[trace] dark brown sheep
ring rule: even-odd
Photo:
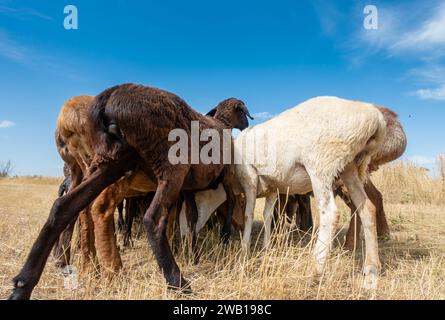
[[[81,269],[86,272],[92,265],[91,258],[96,265],[98,261],[105,275],[112,275],[122,267],[122,263],[116,240],[114,220],[115,207],[120,205],[124,198],[143,196],[147,190],[153,190],[153,185],[147,184],[147,179],[143,173],[139,171],[106,188],[92,204],[80,214],[79,233],[81,256]],[[87,168],[91,163],[93,148],[90,144],[85,128],[86,117],[88,105],[95,98],[90,96],[80,96],[68,100],[62,107],[59,115],[56,133],[58,150],[62,158],[66,160],[65,167],[71,167],[74,173],[75,181],[81,181],[83,177],[87,175]],[[74,223],[72,223],[62,234],[55,246],[54,252],[56,256],[58,265],[62,267],[69,263],[70,257],[71,239]],[[234,113],[230,113],[229,106],[237,99],[227,99],[210,111],[207,115],[222,119],[230,126],[245,127],[244,119],[238,119]],[[191,224],[196,223],[197,213],[193,211],[194,195],[189,193],[183,192],[181,199],[186,199],[188,216]],[[129,224],[124,233],[124,245],[129,244],[131,228]],[[227,239],[230,232],[229,220],[222,232],[223,237]],[[173,221],[169,229],[169,238],[172,237]],[[99,260],[95,259],[97,250]],[[192,241],[196,242],[195,235]]]
[[[93,147],[93,157],[88,176],[68,193],[55,201],[47,221],[43,227],[21,271],[14,279],[14,287],[10,299],[29,299],[33,289],[38,282],[52,247],[63,230],[71,223],[75,221],[80,211],[86,208],[103,190],[123,177],[130,171],[141,170],[147,179],[147,185],[151,185],[156,192],[153,200],[144,217],[144,223],[152,250],[169,286],[175,288],[189,289],[188,281],[183,278],[172,254],[166,234],[166,227],[170,208],[174,205],[181,191],[198,191],[214,187],[222,182],[228,195],[228,208],[230,217],[234,198],[231,187],[233,170],[232,165],[216,164],[190,164],[190,153],[188,163],[172,165],[168,158],[169,149],[175,142],[167,140],[170,130],[179,128],[184,130],[190,139],[191,121],[199,121],[199,132],[205,129],[215,129],[223,137],[223,129],[234,127],[244,129],[248,124],[249,113],[241,100],[229,99],[221,103],[215,111],[216,119],[204,116],[190,108],[187,103],[174,94],[158,89],[132,84],[126,84],[107,89],[95,98],[89,109],[86,124],[87,134]],[[230,126],[234,119],[240,119],[238,126]],[[206,144],[199,142],[200,149]],[[221,142],[221,153],[224,146]]]

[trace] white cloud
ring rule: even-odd
[[[253,116],[255,120],[262,121],[268,120],[269,119],[273,117],[274,115],[268,112],[257,112],[259,113],[255,113],[251,116]]]
[[[355,49],[365,50],[366,54],[374,53],[381,50],[385,50],[392,46],[397,40],[400,35],[396,30],[400,30],[400,19],[399,15],[395,10],[381,6],[377,6],[378,10],[378,28],[370,30],[360,27],[355,35],[351,37],[348,45]]]
[[[441,47],[445,46],[445,4],[442,4],[434,9],[431,17],[425,21],[417,28],[409,31],[402,35],[401,39],[392,46],[392,49],[400,50],[407,49],[416,51],[420,50],[424,51],[429,50],[435,50]],[[445,55],[445,53],[441,50],[436,54]]]
[[[420,67],[420,68],[413,69],[409,72],[408,76],[411,77],[424,79],[423,80],[428,83],[435,84],[444,82],[445,72],[445,66],[436,63],[434,64]]]
[[[445,100],[445,84],[435,88],[420,89],[413,92],[413,94],[422,99],[427,100]]]
[[[422,82],[423,88],[411,92],[412,95],[416,96],[421,99],[426,100],[434,100],[441,101],[445,100],[445,66],[441,65],[438,63],[433,63],[432,65],[428,65],[417,69],[411,70],[409,73],[409,77],[418,81]]]
[[[14,126],[15,124],[14,122],[6,120],[0,120],[0,129],[5,128],[9,128]]]
[[[445,57],[445,51],[437,49],[445,48],[445,4],[436,1],[437,5],[433,6],[428,6],[424,3],[415,1],[407,2],[407,3],[392,5],[377,4],[378,14],[378,29],[368,30],[364,28],[357,28],[355,34],[348,36],[347,45],[350,49],[364,51],[368,54],[380,51],[385,51],[391,56],[395,55],[400,56],[409,56],[422,59],[436,59],[441,57]],[[418,56],[421,51],[422,55]]]
[[[377,52],[386,52],[390,58],[400,57],[407,58],[418,63],[420,67],[408,71],[410,83],[421,87],[409,93],[423,100],[445,100],[445,68],[444,64],[445,52],[445,4],[439,2],[434,6],[423,6],[425,3],[412,2],[411,5],[401,6],[389,6],[377,5],[379,14],[379,30],[368,30],[362,29],[353,36],[348,46],[357,54],[350,59],[353,63],[357,61],[361,62],[368,56]]]

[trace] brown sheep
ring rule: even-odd
[[[369,168],[370,172],[377,171],[380,166],[395,160],[399,158],[403,154],[406,149],[407,141],[406,135],[399,121],[396,113],[384,107],[377,107],[382,113],[387,124],[387,132],[383,144],[376,154],[371,159]],[[383,198],[381,193],[372,182],[370,178],[365,185],[365,191],[376,208],[377,233],[380,238],[389,237],[390,233],[383,205]],[[356,242],[359,238],[359,234],[361,229],[361,222],[359,217],[355,213],[357,210],[350,199],[349,195],[342,187],[337,191],[339,195],[351,209],[351,214],[354,214],[350,221],[350,225],[346,236],[345,247],[351,250],[356,246]]]
[[[176,143],[167,139],[171,130],[179,128],[186,132],[190,143],[191,121],[199,121],[199,132],[205,129],[215,129],[222,137],[224,129],[235,127],[242,129],[248,126],[248,111],[243,102],[235,99],[226,99],[215,110],[215,119],[201,115],[188,106],[186,102],[174,94],[158,89],[132,84],[124,84],[107,89],[96,97],[88,110],[86,122],[87,136],[90,141],[89,146],[93,146],[92,159],[88,174],[82,182],[74,187],[65,195],[55,201],[48,219],[35,242],[27,259],[19,274],[14,279],[14,289],[9,299],[29,299],[33,289],[38,282],[52,248],[62,231],[78,217],[80,211],[86,208],[98,196],[114,183],[130,179],[120,179],[130,172],[137,170],[144,176],[145,192],[156,191],[155,196],[143,219],[149,241],[159,266],[163,273],[170,288],[180,288],[189,291],[189,283],[183,278],[172,254],[166,234],[166,227],[170,208],[175,204],[181,190],[192,192],[215,187],[221,182],[227,194],[229,215],[233,205],[234,196],[231,188],[233,169],[231,165],[209,163],[190,164],[190,154],[188,163],[171,164],[168,158],[169,148]],[[238,126],[231,125],[238,119]],[[200,149],[206,144],[199,142]]]
[[[116,241],[114,221],[114,213],[117,206],[126,198],[136,197],[144,195],[147,189],[151,191],[154,187],[146,184],[147,179],[141,171],[133,174],[104,190],[91,206],[81,213],[80,217],[83,217],[80,227],[81,248],[82,256],[81,269],[85,271],[91,266],[91,258],[95,264],[96,251],[97,249],[100,264],[104,269],[104,273],[109,275],[118,271],[123,266]],[[72,154],[80,168],[78,172],[85,176],[87,168],[91,161],[91,148],[88,144],[87,137],[83,127],[76,126],[76,123],[85,123],[86,110],[93,97],[80,96],[69,100],[61,109],[56,132],[58,149],[63,159]],[[62,234],[55,247],[55,254],[58,259],[58,266],[64,266],[70,262],[70,243],[74,222]],[[193,196],[189,195],[184,197],[188,205],[186,206],[189,217],[195,216],[191,213]],[[130,241],[131,224],[128,224],[124,233],[124,245],[128,245]],[[228,125],[242,128],[245,124],[239,124],[238,118],[227,118]],[[217,106],[207,114],[215,117]],[[169,238],[172,238],[172,224],[169,225]],[[228,99],[223,103],[231,103],[233,99]],[[218,117],[221,117],[221,105]],[[223,233],[228,234],[227,227]],[[170,216],[175,216],[174,212]]]
[[[61,158],[65,161],[64,170],[65,176],[69,175],[70,179],[69,190],[73,189],[80,184],[87,173],[87,169],[91,162],[92,149],[89,144],[86,133],[86,126],[87,110],[94,97],[90,96],[78,96],[68,100],[62,107],[58,116],[57,127],[55,135],[57,148]],[[79,230],[81,251],[87,254],[94,251],[94,237],[91,216],[88,207],[79,214],[80,227]],[[75,219],[60,236],[54,247],[54,254],[57,260],[57,265],[62,267],[70,263],[70,249],[72,234],[76,221]]]

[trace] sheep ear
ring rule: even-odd
[[[207,113],[206,116],[214,117],[213,116],[215,115],[217,108],[216,106],[215,108],[214,108]]]
[[[247,116],[248,117],[252,120],[254,120],[254,119],[250,114],[247,108],[244,104],[239,104],[236,107],[237,109],[241,109]]]

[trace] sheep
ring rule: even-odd
[[[91,266],[91,258],[96,264],[96,249],[98,254],[100,264],[103,268],[103,274],[110,277],[122,267],[122,262],[116,241],[114,221],[114,214],[116,207],[127,197],[136,197],[144,195],[147,189],[152,191],[153,187],[144,182],[147,180],[143,173],[138,172],[114,184],[102,192],[96,200],[80,215],[82,219],[80,224],[81,252],[81,269],[86,272]],[[83,126],[79,128],[78,123],[84,125],[86,117],[86,110],[93,97],[89,96],[80,96],[68,100],[63,106],[60,111],[56,133],[56,141],[60,155],[64,159],[73,160],[68,162],[72,168],[80,167],[72,170],[82,177],[86,175],[86,171],[91,162],[92,154],[92,148],[89,144],[88,137]],[[70,262],[70,243],[74,222],[62,235],[55,247],[54,253],[58,259],[57,263],[61,268]],[[216,116],[216,110],[221,109],[217,117],[221,117],[224,105],[237,101],[233,99],[227,99],[209,112],[208,116]],[[236,118],[228,118],[226,121],[229,127],[235,126],[242,129],[244,125]],[[124,247],[130,243],[131,224],[128,224],[124,233]],[[192,206],[192,195],[185,195],[185,199],[189,205],[186,207],[190,217],[194,215],[190,213]],[[172,238],[173,223],[170,223],[168,228],[169,238]],[[223,230],[223,236],[227,238],[229,226]],[[174,217],[174,212],[169,216]],[[193,242],[197,241],[195,236]],[[246,108],[247,115],[250,117]]]
[[[86,175],[88,167],[91,161],[91,154],[92,150],[86,137],[86,117],[88,105],[93,101],[94,97],[90,96],[78,96],[70,99],[63,104],[59,113],[55,135],[56,144],[59,154],[64,162],[64,173],[66,177],[69,176],[69,186],[66,191],[68,191],[78,186]],[[73,221],[61,235],[56,244],[53,252],[56,259],[56,265],[63,267],[69,264],[70,260],[71,242],[72,235],[76,221]],[[94,238],[92,232],[93,228],[89,208],[87,208],[80,213],[79,218],[81,226],[79,233],[81,251],[86,255],[90,252],[94,251]],[[85,261],[83,269],[87,265]]]
[[[87,110],[94,98],[93,96],[78,96],[70,99],[64,103],[59,113],[56,131],[56,145],[61,158],[65,161],[64,168],[64,176],[70,176],[70,183],[73,179],[73,188],[79,184],[87,174],[87,170],[91,162],[93,149],[90,143],[86,130]],[[103,239],[114,239],[114,228],[109,224],[114,224],[114,202],[109,193],[105,192],[96,199],[97,203],[90,206],[81,212],[79,216],[79,233],[81,253],[81,270],[86,271],[91,265],[91,258],[96,263],[96,257],[95,234],[98,234],[98,242],[103,244]],[[57,266],[63,267],[70,263],[71,239],[75,221],[61,234],[53,250]],[[117,247],[106,248],[107,252],[103,254],[102,246],[97,246],[106,271],[116,272],[121,266],[121,262]],[[143,195],[143,193],[134,191],[127,196]],[[108,223],[104,223],[96,217],[106,217]],[[125,233],[124,245],[128,243],[129,239]],[[102,207],[110,207],[108,212]],[[95,233],[94,223],[97,224]],[[66,184],[64,188],[68,190]]]
[[[383,143],[377,152],[371,158],[369,166],[370,173],[378,170],[379,166],[395,160],[403,154],[407,145],[407,139],[402,126],[397,117],[396,113],[382,106],[377,106],[383,115],[387,126],[386,134]],[[390,233],[383,206],[383,200],[382,195],[373,183],[370,177],[366,182],[364,188],[367,195],[376,208],[377,234],[379,238],[385,238],[389,237]],[[340,196],[349,207],[351,211],[352,218],[351,218],[344,246],[347,249],[352,250],[356,247],[359,236],[361,226],[360,217],[355,215],[357,210],[344,186],[340,186],[335,193]],[[310,206],[310,196],[309,195],[290,195],[287,203],[290,207],[294,201],[309,203],[309,206],[298,206],[295,208],[286,208],[289,216],[296,214],[297,220],[307,221],[312,219],[312,215]],[[280,204],[284,204],[284,199],[282,199]]]
[[[368,165],[371,158],[380,148],[386,132],[386,124],[382,114],[374,105],[362,102],[346,100],[335,97],[317,97],[306,101],[257,126],[244,130],[234,141],[235,153],[244,160],[235,165],[236,179],[242,188],[234,191],[235,195],[244,191],[246,199],[245,224],[242,242],[244,249],[249,250],[255,202],[256,197],[265,197],[264,220],[265,227],[264,242],[266,247],[270,238],[272,216],[277,193],[288,194],[305,194],[313,190],[319,208],[320,222],[318,237],[314,250],[317,274],[322,274],[331,247],[335,224],[338,219],[338,215],[334,199],[335,184],[341,179],[348,191],[364,224],[366,248],[366,259],[364,269],[366,286],[376,286],[380,266],[375,221],[375,208],[364,191],[364,186],[368,173]],[[255,141],[254,148],[272,157],[271,150],[275,148],[277,156],[271,167],[249,162],[250,152],[244,152],[243,144],[250,148],[255,136],[265,132],[268,140]],[[216,195],[217,191],[208,190],[206,197],[207,203],[200,203],[199,192],[196,197],[200,219],[206,220],[214,208],[219,206],[223,197]],[[219,199],[219,203],[208,200]]]
[[[104,268],[104,274],[108,276],[117,272],[122,266],[122,262],[116,242],[114,230],[114,215],[116,204],[120,202],[126,197],[132,197],[139,196],[155,189],[152,183],[146,183],[151,180],[142,172],[138,172],[126,178],[121,180],[104,190],[91,206],[91,214],[93,219],[94,229],[94,234],[96,237],[96,248],[99,254],[100,263]],[[242,101],[232,98],[223,101],[206,114],[208,116],[223,122],[226,128],[237,128],[241,130],[247,127],[248,122],[247,117],[253,119]],[[193,195],[188,192],[182,191],[182,198],[187,202],[186,206],[189,218],[198,215],[191,212],[194,204]],[[226,219],[228,221],[222,231],[223,240],[229,237],[230,230],[231,212],[234,208],[228,208],[229,214]],[[168,224],[168,238],[172,239],[173,224],[176,206],[174,206],[170,215],[170,220]],[[90,254],[83,254],[84,264],[89,265]],[[193,246],[195,249],[196,236],[193,236]],[[238,112],[241,114],[234,113],[234,108]],[[127,233],[131,232],[131,226]],[[224,190],[228,187],[224,185]]]
[[[190,137],[194,120],[198,123],[200,132],[206,129],[214,129],[220,136],[224,136],[223,131],[234,127],[242,130],[248,126],[249,113],[243,102],[233,98],[225,100],[215,108],[215,118],[204,116],[195,111],[183,100],[177,96],[164,90],[133,84],[123,84],[108,89],[97,95],[88,109],[85,126],[89,143],[93,147],[91,163],[88,168],[88,174],[82,182],[54,202],[47,221],[33,245],[24,265],[19,273],[13,280],[14,286],[10,299],[29,299],[35,286],[38,282],[52,247],[63,230],[76,219],[80,211],[84,209],[111,184],[128,179],[121,179],[131,172],[142,172],[144,179],[145,192],[156,191],[154,198],[143,219],[152,250],[169,288],[190,292],[189,282],[184,279],[170,249],[166,235],[166,227],[169,210],[176,202],[181,190],[192,192],[215,187],[222,182],[229,201],[229,217],[233,198],[231,183],[233,175],[233,165],[218,163],[190,163],[190,153],[186,163],[172,164],[169,160],[169,150],[175,143],[167,139],[171,130],[181,128]],[[205,145],[199,143],[199,150]],[[224,149],[221,143],[220,153]],[[236,125],[230,126],[236,121]]]
[[[387,130],[383,144],[371,158],[369,168],[370,172],[377,171],[381,165],[388,163],[397,159],[405,152],[407,145],[407,138],[405,133],[396,113],[382,106],[376,106],[383,115],[387,126]],[[381,193],[369,178],[364,187],[368,196],[376,208],[377,228],[377,233],[379,237],[386,238],[390,236],[389,228],[385,214],[383,204],[383,198]],[[349,228],[346,236],[345,247],[351,250],[355,247],[361,227],[361,218],[354,215],[355,219],[351,217]],[[345,189],[341,187],[339,194],[351,210],[351,214],[355,213],[357,210],[349,195]]]

